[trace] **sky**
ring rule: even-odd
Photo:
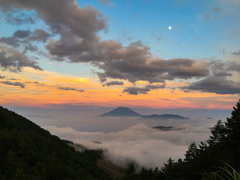
[[[178,0],[161,1],[151,0],[133,1],[129,0],[123,1],[97,0],[86,1],[64,0],[55,0],[38,2],[13,0],[0,0],[1,13],[0,34],[0,89],[1,105],[8,107],[41,107],[56,108],[55,106],[78,106],[108,107],[127,106],[142,108],[169,109],[230,109],[239,98],[240,88],[239,74],[240,70],[240,25],[239,0],[190,1]]]
[[[232,108],[240,98],[240,0],[143,0],[136,1],[132,0],[43,0],[39,1],[25,0],[0,0],[0,105],[15,111],[62,138],[83,144],[91,148],[97,148],[101,147],[106,150],[105,156],[123,165],[130,157],[141,165],[148,167],[160,166],[171,156],[175,158],[183,156],[189,144],[194,141],[198,142],[206,140],[210,133],[210,129],[218,119],[224,120],[230,116]],[[143,115],[171,113],[191,118],[185,121],[146,121],[128,118],[102,119],[97,116],[119,106],[126,106]],[[150,128],[157,125],[180,127],[181,131],[162,132]],[[131,151],[123,151],[125,146],[132,146]],[[102,145],[90,141],[100,140]],[[142,145],[147,143],[148,147]]]

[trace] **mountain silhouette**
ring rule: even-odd
[[[163,131],[168,131],[173,130],[173,126],[155,126],[157,127],[153,127],[153,129],[159,129]]]
[[[140,117],[143,119],[181,119],[181,120],[185,119],[189,119],[189,118],[174,114],[164,114],[160,115],[155,114],[151,115],[148,115]]]
[[[127,107],[123,107],[121,106],[111,111],[100,115],[101,116],[105,116],[120,117],[138,117],[143,116],[139,114]]]

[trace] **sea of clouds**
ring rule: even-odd
[[[63,139],[69,140],[82,145],[90,149],[103,149],[105,158],[111,161],[116,164],[124,167],[131,161],[133,161],[139,165],[148,168],[162,167],[163,165],[170,157],[175,160],[179,158],[184,158],[184,155],[189,145],[193,142],[199,143],[208,139],[211,133],[210,128],[214,126],[212,124],[201,126],[196,127],[189,125],[185,124],[177,127],[178,130],[167,131],[163,131],[149,127],[143,123],[138,123],[126,129],[115,132],[85,132],[79,131],[71,127],[66,127],[46,126],[42,127],[49,131],[53,134],[58,136]]]

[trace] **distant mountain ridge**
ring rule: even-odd
[[[179,115],[173,114],[164,114],[160,115],[156,114],[148,115],[142,115],[134,111],[127,107],[120,106],[115,109],[111,111],[100,115],[100,116],[117,117],[140,117],[140,119],[178,119],[180,120],[189,119],[188,117],[184,117]]]
[[[183,119],[181,120],[186,119],[190,119],[188,117],[184,117],[179,115],[173,114],[164,114],[160,115],[155,114],[151,115],[142,116],[141,119]]]
[[[105,116],[120,117],[141,117],[142,115],[137,113],[129,108],[127,107],[125,107],[121,106],[111,111],[100,115],[101,116]]]

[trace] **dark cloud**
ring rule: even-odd
[[[84,90],[83,89],[79,90],[75,89],[76,88],[66,87],[58,87],[59,90],[71,91],[71,90],[80,92],[84,92]]]
[[[8,50],[4,50],[0,51],[0,66],[6,69],[8,69],[15,72],[19,72],[24,67],[31,67],[37,70],[42,70],[37,64],[37,62],[35,61],[30,60],[27,56],[15,50],[11,49],[6,49]]]
[[[123,90],[123,93],[127,93],[131,95],[146,94],[150,91],[156,89],[161,89],[165,88],[165,84],[161,84],[163,85],[148,85],[144,87],[128,87]]]
[[[30,30],[18,30],[14,32],[13,37],[14,38],[20,38],[20,39],[29,37],[30,33]]]
[[[226,67],[230,65],[225,63],[224,63],[221,61],[213,61],[210,63],[211,65],[212,74],[217,77],[220,76],[232,76],[232,74],[228,72],[227,73],[227,68],[228,70],[230,69]]]
[[[30,14],[32,15],[30,15],[23,13],[18,13],[13,10],[15,9],[10,9],[9,8],[10,12],[6,13],[4,18],[5,18],[6,21],[11,24],[16,25],[26,24],[27,23],[34,24],[37,18],[36,15]]]
[[[239,73],[240,73],[240,62],[236,63],[238,62],[230,62],[228,63],[227,64],[227,71],[235,71]]]
[[[38,50],[37,46],[34,46],[30,44],[27,44],[24,48],[23,54],[24,53],[26,53],[28,51],[33,52],[34,51],[38,51]]]
[[[221,61],[216,61],[214,60],[210,62],[210,65],[213,76],[219,77],[220,76],[232,76],[232,71],[239,72],[240,72],[240,63],[238,62],[233,61],[231,62],[225,62],[225,63]]]
[[[1,75],[0,74],[0,79],[4,79],[6,77]]]
[[[28,82],[26,83],[31,83],[37,85],[42,86],[46,85],[44,83],[40,83],[37,81],[33,81],[35,82]]]
[[[111,81],[106,83],[102,86],[106,86],[119,85],[124,85],[124,83],[123,82],[115,81]]]
[[[231,53],[236,56],[240,56],[240,50],[236,52]]]
[[[233,80],[228,80],[224,77],[216,77],[213,76],[209,77],[199,81],[193,83],[188,86],[182,87],[182,89],[192,90],[196,90],[204,92],[210,92],[218,94],[239,94],[240,92],[240,83],[232,81]]]
[[[11,37],[3,37],[0,39],[0,43],[2,43],[7,44],[11,46],[16,47],[20,46],[20,41],[18,39]]]
[[[101,82],[102,83],[106,81],[107,81],[107,79],[103,73],[97,73],[98,76]]]
[[[17,82],[5,81],[1,81],[1,83],[7,85],[18,86],[22,88],[26,87],[25,86],[23,83]]]
[[[40,29],[35,29],[35,30],[32,36],[30,36],[28,40],[31,41],[39,41],[46,42],[47,40],[50,36],[51,35],[44,30]]]
[[[133,83],[139,80],[145,80],[151,83],[156,82],[163,82],[166,80],[172,80],[178,78],[189,79],[195,77],[203,77],[209,74],[208,63],[204,62],[200,62],[189,59],[185,59],[181,58],[167,60],[159,59],[154,59],[150,58],[149,47],[137,44],[130,44],[128,47],[121,51],[120,57],[124,56],[124,58],[116,58],[112,61],[108,61],[103,64],[99,64],[99,68],[105,70],[102,74],[106,78],[119,79],[123,79],[128,80]]]
[[[38,51],[38,50],[37,46],[33,46],[30,42],[31,41],[39,41],[46,42],[46,40],[51,36],[46,31],[39,29],[34,29],[36,30],[32,33],[31,34],[30,30],[19,30],[15,31],[13,35],[9,37],[2,37],[0,40],[1,43],[4,43],[14,47],[18,47],[18,46],[22,45],[24,49],[23,53],[25,54],[28,51]]]

